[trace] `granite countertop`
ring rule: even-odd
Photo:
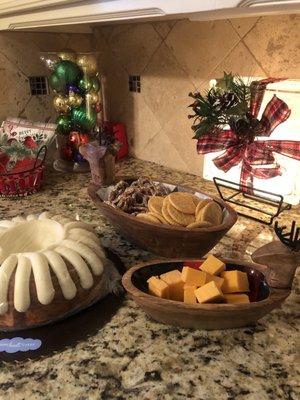
[[[157,323],[149,319],[128,297],[123,305],[109,323],[95,335],[71,348],[42,359],[18,363],[14,366],[0,361],[0,399],[102,399],[175,400],[179,399],[216,400],[241,400],[300,399],[299,365],[296,361],[297,343],[299,347],[299,272],[291,294],[282,307],[261,320],[257,326],[232,330],[207,332],[176,328]],[[65,174],[49,171],[43,191],[27,198],[14,201],[0,198],[0,218],[9,218],[19,214],[38,213],[44,210],[72,217],[79,215],[82,220],[95,223],[97,232],[102,238],[103,244],[111,248],[120,255],[127,268],[142,260],[148,260],[155,257],[123,240],[96,209],[88,198],[85,188],[89,179],[88,175]],[[212,251],[216,255],[249,259],[249,255],[254,249],[271,240],[273,235],[271,227],[240,217],[238,222]],[[215,194],[214,185],[195,176],[161,167],[154,164],[130,159],[118,164],[118,173],[156,178],[192,186]],[[300,211],[299,206],[281,215],[281,223],[299,219]]]

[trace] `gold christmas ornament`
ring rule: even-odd
[[[99,102],[99,97],[98,93],[94,91],[91,91],[89,92],[85,95],[87,104],[90,104],[94,105]]]
[[[67,60],[69,61],[76,62],[77,55],[76,54],[73,50],[67,49],[65,50],[64,50],[59,53],[58,52],[58,57],[62,60]]]
[[[68,101],[68,105],[71,107],[79,107],[82,103],[83,99],[82,96],[71,91],[69,92]]]
[[[77,62],[78,66],[82,68],[83,72],[89,74],[95,73],[97,69],[97,62],[96,57],[90,54],[84,54],[86,55],[81,55],[77,57]]]
[[[68,112],[69,110],[68,99],[67,97],[60,94],[54,96],[53,103],[55,109],[58,113],[62,113],[64,114]]]

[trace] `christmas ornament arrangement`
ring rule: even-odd
[[[35,123],[21,119],[9,118],[2,123],[0,130],[0,197],[13,196],[24,196],[38,191],[43,181],[44,173],[44,162],[46,155],[46,149],[53,139],[55,134],[55,124]]]
[[[269,102],[263,111],[260,120],[258,116],[260,112],[264,94],[268,84],[284,80],[280,78],[268,78],[257,81],[247,82],[231,73],[224,73],[223,77],[215,80],[215,85],[203,94],[196,92],[189,95],[195,100],[190,106],[195,114],[188,116],[194,119],[192,127],[194,134],[194,139],[197,139],[197,150],[200,155],[224,150],[224,152],[213,160],[216,167],[225,172],[236,166],[240,166],[240,191],[253,195],[253,178],[266,179],[273,178],[281,174],[281,168],[274,155],[274,152],[300,161],[300,141],[284,140],[261,140],[261,137],[269,137],[278,126],[289,118],[291,111],[287,104],[275,95]]]
[[[99,76],[97,72],[97,61],[95,55],[91,53],[84,53],[77,54],[71,50],[67,50],[59,53],[50,53],[41,55],[41,59],[51,71],[49,82],[50,86],[54,93],[53,104],[54,108],[59,114],[56,120],[57,127],[56,129],[60,153],[60,160],[55,160],[54,168],[73,171],[82,171],[89,170],[87,162],[79,151],[79,147],[83,144],[87,144],[94,139],[98,115],[102,108],[100,100],[100,85]]]

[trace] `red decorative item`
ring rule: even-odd
[[[199,154],[205,154],[224,150],[223,154],[215,158],[213,161],[217,168],[225,172],[229,171],[233,167],[241,163],[241,168],[240,183],[242,191],[249,194],[253,194],[253,178],[268,179],[281,175],[281,167],[276,161],[273,152],[298,160],[300,160],[300,141],[282,140],[272,140],[264,141],[254,138],[251,140],[247,137],[239,136],[231,130],[224,130],[213,135],[207,134],[202,135],[197,144],[197,150]],[[263,130],[260,136],[265,136],[269,137],[275,128],[289,117],[291,112],[286,103],[274,95],[266,107],[260,120]],[[259,112],[263,97],[267,84],[278,81],[283,79],[269,78],[257,82],[256,87],[251,100],[251,115],[256,118]]]
[[[128,145],[125,127],[126,126],[122,123],[107,123],[112,131],[115,138],[121,145],[121,146],[117,154],[117,159],[119,160],[123,158],[128,155]]]
[[[69,136],[69,139],[72,144],[78,149],[80,145],[85,144],[87,144],[90,140],[90,138],[88,134],[84,134],[77,132],[71,132]]]
[[[35,160],[30,159],[30,164],[29,159],[25,159],[23,165],[17,163],[12,172],[8,173],[0,173],[0,197],[21,196],[25,196],[33,193],[39,190],[43,181],[44,175],[44,162],[46,155],[46,146],[42,146],[37,155]],[[22,170],[20,168],[28,168]],[[42,158],[39,157],[43,154]]]

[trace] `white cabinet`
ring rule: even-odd
[[[188,18],[192,20],[204,20],[262,14],[300,12],[300,0],[177,0],[0,0],[0,29],[19,29],[65,25],[84,24],[99,22],[126,21],[147,19]]]

